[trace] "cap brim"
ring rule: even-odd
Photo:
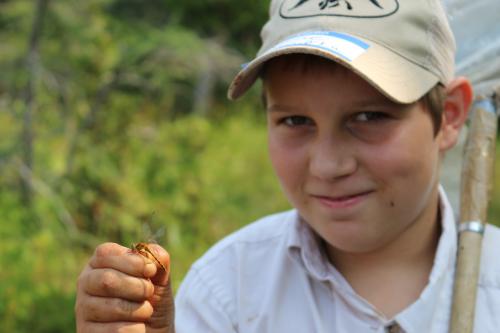
[[[438,76],[424,68],[401,56],[386,47],[370,41],[349,35],[330,32],[310,32],[291,37],[258,56],[241,70],[232,81],[228,91],[228,97],[233,100],[243,95],[253,84],[257,79],[264,63],[273,58],[288,54],[298,53],[315,55],[327,58],[340,64],[352,70],[390,99],[396,102],[406,104],[415,102],[439,82]]]

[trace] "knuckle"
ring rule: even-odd
[[[112,271],[108,270],[107,270],[103,272],[100,280],[100,284],[103,290],[108,293],[111,293],[119,288],[120,282],[118,278]]]
[[[77,299],[74,309],[76,322],[79,323],[84,323],[89,319],[89,315],[91,312],[91,308],[88,304],[88,303],[80,299]]]
[[[86,310],[86,306],[88,298],[89,297],[86,291],[87,287],[87,279],[88,275],[87,274],[83,275],[83,273],[78,279],[78,285],[77,289],[75,302],[74,307],[74,312],[77,319],[84,319],[86,315],[87,311]]]
[[[101,307],[100,309],[99,304],[97,304],[94,302],[89,302],[84,307],[86,315],[86,319],[88,319],[95,320],[100,318],[102,314]]]
[[[143,279],[141,280],[142,288],[143,298],[149,298],[153,296],[155,291],[155,287],[154,286],[150,281]]]
[[[120,305],[121,311],[125,314],[130,317],[133,317],[134,313],[135,312],[136,312],[138,308],[137,304],[134,304],[134,303],[121,300],[120,301]]]
[[[84,269],[80,274],[78,277],[76,282],[77,286],[77,290],[84,290],[88,280],[88,270],[86,269]]]
[[[76,317],[77,323],[80,318],[82,314],[81,305],[77,295],[77,298],[74,307],[75,319]]]
[[[150,318],[153,313],[153,308],[149,302],[145,301],[142,303],[134,303],[120,300],[120,308],[123,314],[127,316],[129,320],[138,321],[144,321]]]
[[[95,250],[95,257],[98,258],[106,257],[106,256],[110,255],[111,248],[117,245],[119,245],[115,243],[107,242],[108,243],[104,243],[97,246]]]
[[[76,282],[77,291],[80,290],[84,287],[84,282],[85,284],[84,280],[83,273],[79,275]]]
[[[76,323],[76,333],[82,333],[89,332],[85,321],[82,321],[77,318]]]

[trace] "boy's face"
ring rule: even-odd
[[[362,79],[345,68],[325,60],[309,63],[304,68],[304,63],[289,64],[290,60],[276,59],[268,67],[264,84],[267,107],[269,146],[271,160],[283,188],[292,205],[297,208],[301,216],[326,242],[329,247],[346,252],[363,253],[379,250],[399,239],[404,239],[403,234],[411,233],[413,238],[435,226],[438,203],[438,184],[440,156],[446,148],[442,142],[442,130],[435,136],[430,113],[419,103],[405,106],[393,103]]]

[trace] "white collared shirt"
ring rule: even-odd
[[[316,236],[307,225],[301,222],[295,210],[266,217],[247,226],[219,242],[191,267],[176,296],[176,333],[183,333],[268,333],[304,333],[363,332],[448,333],[456,252],[457,234],[453,212],[444,192],[440,189],[442,220],[442,231],[429,281],[417,300],[394,317],[387,319],[373,306],[356,293],[345,279],[329,262],[319,247]],[[500,263],[495,252],[500,253],[500,229],[488,225],[484,238],[481,269],[477,298],[475,328],[474,333],[500,333]]]

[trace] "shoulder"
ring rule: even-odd
[[[267,216],[255,221],[222,239],[213,246],[200,258],[192,265],[186,277],[184,282],[195,276],[205,279],[204,284],[223,284],[227,286],[234,282],[238,275],[244,274],[249,275],[266,272],[266,266],[270,266],[282,260],[287,251],[287,240],[297,218],[295,209]]]
[[[213,246],[198,260],[193,264],[193,268],[199,269],[207,265],[212,265],[216,263],[214,262],[228,260],[232,255],[244,254],[239,252],[256,247],[265,248],[274,245],[278,243],[285,242],[296,217],[296,212],[293,210],[269,215],[253,222],[233,233],[225,237]]]
[[[176,311],[179,315],[179,321],[184,323],[193,321],[194,317],[206,315],[205,322],[212,322],[216,325],[225,320],[228,326],[236,325],[240,293],[245,299],[255,294],[261,294],[269,283],[269,277],[273,275],[272,271],[282,264],[287,255],[287,240],[296,220],[296,211],[289,211],[267,216],[252,223],[219,241],[191,266],[176,295]],[[221,328],[213,331],[229,331]]]

